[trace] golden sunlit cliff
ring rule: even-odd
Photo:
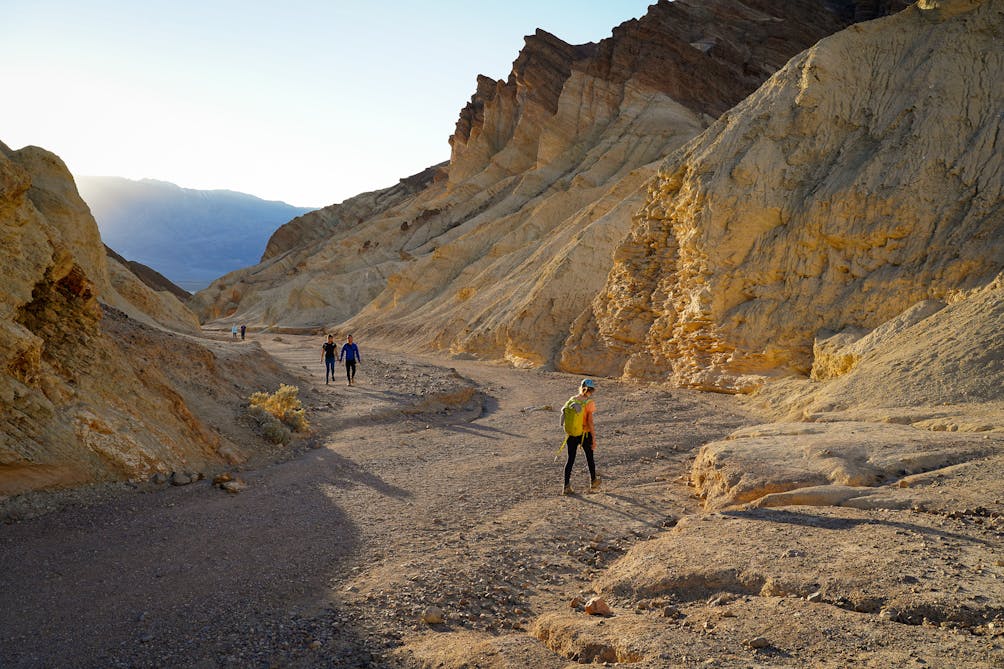
[[[240,399],[231,380],[244,374],[230,352],[216,352],[181,335],[199,331],[194,315],[170,293],[152,291],[118,261],[107,258],[96,225],[64,164],[53,154],[32,146],[14,152],[0,143],[0,389],[0,496],[31,490],[145,476],[157,471],[198,470],[245,457],[235,440],[240,431],[227,427]],[[215,414],[228,417],[211,428],[206,419]],[[266,376],[275,369],[258,362]]]
[[[854,26],[808,49],[685,148],[667,159],[649,187],[646,202],[629,236],[618,246],[607,282],[566,343],[561,364],[566,369],[661,380],[713,390],[746,391],[757,387],[765,375],[811,372],[814,342],[841,334],[854,340],[924,300],[943,300],[991,282],[1004,266],[1004,179],[1000,159],[1001,112],[1004,95],[998,76],[1004,65],[1000,1],[979,2],[923,2],[895,16]],[[818,365],[817,378],[840,374],[840,365],[826,372]]]

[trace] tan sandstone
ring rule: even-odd
[[[563,352],[562,367],[745,393],[777,373],[810,373],[814,341],[831,333],[874,329],[924,300],[946,300],[956,291],[973,289],[992,281],[1004,265],[1004,237],[999,206],[1004,190],[996,139],[1004,91],[997,83],[1004,59],[999,30],[1000,2],[931,3],[845,30],[802,53],[700,137],[665,162],[629,237],[616,251],[611,272],[590,313],[578,323]],[[853,354],[830,373],[840,373],[853,364]]]
[[[236,351],[212,350],[166,328],[194,333],[200,329],[191,312],[169,293],[152,291],[116,261],[107,259],[95,222],[76,191],[72,178],[59,157],[33,146],[15,152],[0,143],[0,266],[3,272],[0,305],[0,495],[103,481],[142,478],[154,472],[196,471],[247,457],[248,429],[233,424],[242,400],[240,390],[224,376],[247,377]],[[266,377],[275,377],[276,366],[261,362]]]

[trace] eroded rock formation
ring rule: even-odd
[[[563,368],[669,381],[712,390],[747,391],[777,372],[810,372],[814,340],[822,333],[875,328],[922,300],[944,300],[955,292],[987,284],[1004,266],[1004,221],[1001,210],[1004,182],[999,155],[1000,111],[1004,106],[1004,89],[997,82],[1004,63],[1000,2],[925,2],[892,17],[854,26],[806,50],[686,148],[667,159],[650,189],[638,223],[616,251],[613,270],[589,313],[579,321],[563,352]]]
[[[244,457],[236,442],[243,434],[236,426],[206,424],[205,416],[230,404],[232,413],[241,400],[233,383],[222,375],[242,378],[241,365],[231,354],[215,353],[163,328],[162,323],[180,330],[199,330],[193,315],[171,294],[153,292],[116,261],[107,259],[93,218],[77,194],[65,165],[54,155],[32,146],[15,152],[0,143],[0,456],[0,496],[35,489],[143,476],[152,472],[204,467]],[[268,361],[261,363],[269,376]]]

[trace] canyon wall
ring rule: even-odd
[[[660,381],[729,392],[752,390],[770,375],[811,372],[814,342],[847,330],[870,331],[924,300],[941,300],[991,282],[1004,266],[1004,179],[1000,159],[1001,111],[1004,107],[1002,1],[923,2],[895,16],[857,25],[824,40],[796,58],[706,132],[664,162],[630,234],[615,252],[613,268],[604,286],[563,347],[561,368]]]
[[[570,45],[542,30],[528,37],[507,80],[481,78],[450,139],[451,161],[385,190],[364,195],[299,218],[274,234],[261,264],[223,277],[192,300],[201,318],[219,327],[239,319],[263,327],[354,330],[398,345],[509,360],[527,366],[552,365],[571,325],[604,284],[614,247],[630,229],[632,216],[644,202],[647,184],[663,158],[705,129],[718,115],[740,101],[795,54],[849,22],[822,2],[658,2],[644,17],[624,23],[599,44]]]
[[[247,436],[231,424],[242,398],[233,380],[249,377],[239,359],[228,351],[213,352],[182,333],[199,331],[194,315],[169,293],[152,291],[114,259],[108,259],[96,225],[63,163],[54,155],[34,146],[14,151],[0,143],[0,435],[0,496],[31,490],[141,477],[156,471],[197,470],[246,457],[238,442]],[[269,379],[278,370],[266,361],[255,362]],[[225,417],[225,421],[206,421],[209,416]]]

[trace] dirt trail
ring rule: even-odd
[[[364,340],[356,387],[324,383],[319,338],[266,335],[260,342],[295,375],[314,430],[310,449],[288,461],[242,473],[250,489],[232,497],[206,483],[129,495],[0,527],[0,665],[7,667],[75,666],[415,666],[425,645],[465,644],[463,632],[482,633],[478,639],[516,632],[509,656],[524,657],[529,666],[564,666],[569,662],[521,632],[541,612],[563,608],[573,596],[587,594],[592,577],[634,543],[658,534],[697,506],[684,482],[694,447],[728,433],[744,422],[731,398],[600,380],[597,402],[599,493],[561,497],[558,414],[541,407],[558,406],[576,389],[577,377],[459,360],[424,360],[368,349]],[[445,623],[431,626],[418,620],[423,609],[434,604],[446,613]],[[572,485],[587,488],[588,474],[580,456]]]

